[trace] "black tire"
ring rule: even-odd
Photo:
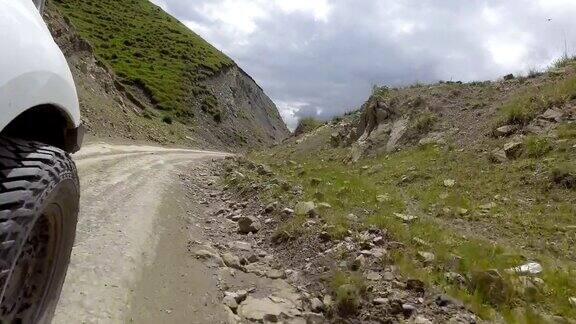
[[[0,290],[0,323],[49,323],[53,316],[65,277],[75,236],[79,203],[79,183],[75,165],[68,154],[62,150],[42,143],[0,137]]]

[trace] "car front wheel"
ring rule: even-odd
[[[0,323],[49,323],[54,313],[65,277],[74,240],[79,204],[79,183],[75,164],[67,153],[57,148],[37,142],[0,137],[0,312]]]

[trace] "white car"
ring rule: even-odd
[[[74,82],[65,58],[51,36],[41,15],[44,0],[0,0],[0,290],[0,323],[49,323],[56,307],[68,265],[75,234],[79,202],[79,184],[76,168],[69,154],[79,150],[82,137],[82,131],[79,106]]]

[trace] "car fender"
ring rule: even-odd
[[[77,128],[80,124],[80,112],[76,90],[70,70],[64,56],[50,34],[40,14],[31,0],[0,0],[0,130],[4,129],[12,120],[25,111],[31,108],[42,105],[51,105],[60,109],[67,120],[69,128]]]

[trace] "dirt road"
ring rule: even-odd
[[[69,269],[55,317],[54,323],[76,323],[175,322],[221,322],[224,318],[213,276],[193,258],[186,257],[186,243],[194,233],[187,224],[186,213],[194,208],[186,198],[177,180],[181,169],[197,162],[225,157],[222,153],[153,147],[94,144],[87,146],[74,157],[78,166],[81,182],[81,207],[76,240]],[[177,313],[172,309],[177,305]]]

